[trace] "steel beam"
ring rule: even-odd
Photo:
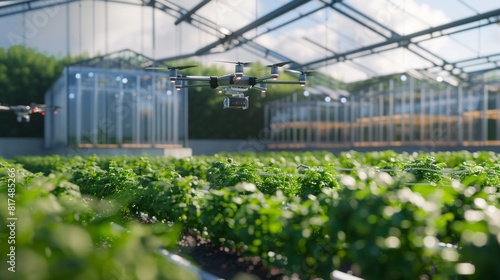
[[[247,32],[262,25],[269,21],[273,20],[278,17],[310,1],[308,0],[294,0],[267,14],[247,25],[216,41],[202,48],[195,52],[198,55],[202,55],[208,53],[212,49],[220,45],[237,38]]]
[[[185,13],[175,21],[175,25],[177,25],[186,20],[189,20],[192,15],[197,11],[210,2],[212,0],[204,0],[187,12]]]
[[[311,61],[302,65],[313,68],[319,64],[330,60],[343,61],[349,56],[355,56],[359,57],[381,52],[395,48],[386,48],[392,44],[396,44],[398,46],[406,44],[410,42],[414,44],[427,40],[425,39],[419,39],[418,37],[430,34],[431,38],[435,38],[448,35],[443,32],[443,31],[484,20],[488,21],[482,25],[478,25],[471,28],[476,28],[494,23],[499,22],[500,13],[500,9],[496,9],[491,11],[441,25],[398,37],[391,37],[384,41],[367,46],[355,49],[342,53],[329,56],[325,58]],[[460,30],[453,30],[454,33],[470,30],[471,27],[466,27]]]

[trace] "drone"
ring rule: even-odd
[[[47,110],[52,109],[52,114],[58,114],[59,106],[49,106],[42,104],[31,103],[30,105],[18,105],[12,106],[0,105],[0,111],[13,111],[17,116],[17,120],[19,123],[23,122],[30,122],[31,116],[33,114],[40,114],[43,116],[46,114]]]
[[[219,62],[235,64],[235,68],[234,73],[228,74],[221,76],[187,76],[179,75],[178,70],[196,67],[196,65],[188,65],[173,67],[147,67],[144,69],[169,69],[169,81],[175,84],[176,89],[180,90],[184,88],[195,87],[209,87],[215,89],[219,88],[225,95],[223,102],[223,109],[248,109],[249,105],[249,97],[244,95],[251,89],[255,89],[259,90],[264,94],[266,93],[268,84],[297,84],[301,86],[306,85],[308,71],[302,71],[286,69],[286,71],[299,74],[297,81],[286,81],[278,80],[279,74],[279,68],[293,62],[287,61],[267,65],[270,69],[270,74],[262,77],[255,77],[244,75],[244,68],[252,63],[250,62],[219,61]],[[185,84],[182,82],[197,82],[199,83]]]

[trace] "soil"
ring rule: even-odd
[[[217,246],[210,242],[199,237],[195,237],[188,235],[184,235],[178,245],[177,254],[197,264],[203,270],[223,279],[230,280],[244,280],[267,279],[290,279],[284,275],[280,269],[266,267],[259,257],[246,257],[232,249]]]

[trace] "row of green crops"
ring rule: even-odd
[[[334,269],[350,270],[365,279],[496,279],[500,278],[500,189],[500,156],[490,152],[473,153],[466,152],[398,154],[391,151],[361,154],[353,151],[335,155],[325,152],[303,153],[224,154],[212,156],[177,159],[153,157],[20,157],[15,161],[34,174],[44,183],[18,185],[29,190],[41,188],[45,185],[60,186],[48,192],[57,198],[79,197],[80,208],[69,205],[67,211],[79,211],[82,216],[90,208],[90,213],[84,222],[66,217],[59,219],[85,227],[102,220],[101,215],[108,212],[121,223],[145,214],[157,220],[159,225],[175,224],[194,234],[199,234],[222,246],[233,247],[245,254],[260,257],[269,265],[281,268],[289,275],[295,274],[304,279],[315,277],[327,279]]]
[[[120,206],[110,200],[103,200],[81,195],[79,186],[68,181],[66,174],[56,173],[45,176],[31,173],[19,165],[0,160],[0,219],[2,223],[0,234],[0,260],[0,273],[2,279],[25,279],[34,280],[57,279],[173,279],[197,279],[197,275],[178,267],[155,252],[159,248],[173,249],[176,245],[180,228],[166,224],[143,225],[133,220],[125,218],[119,210]]]

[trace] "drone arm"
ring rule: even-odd
[[[210,81],[211,78],[206,76],[180,76],[176,78],[178,79],[176,80],[189,81]]]
[[[267,84],[267,81],[265,80],[273,79],[274,77],[270,75],[267,76],[261,77],[260,77],[256,79],[257,84],[258,83],[266,81]]]
[[[299,84],[299,85],[303,84],[302,82],[298,81],[282,81],[272,80],[268,80],[264,82],[267,84]]]
[[[189,84],[187,85],[182,85],[177,87],[180,89],[184,88],[199,87],[211,87],[211,85],[209,84]]]

